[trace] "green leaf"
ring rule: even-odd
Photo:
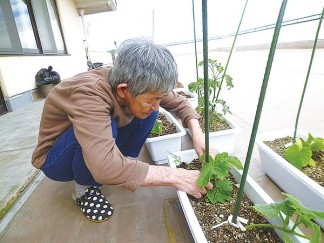
[[[162,128],[159,124],[157,120],[156,120],[153,127],[151,131],[152,134],[156,134],[160,135],[162,132]]]
[[[309,166],[314,167],[316,166],[316,162],[311,158],[309,162],[308,163]]]
[[[284,193],[282,194],[288,199],[291,204],[295,209],[298,214],[305,216],[311,220],[316,219],[324,219],[324,212],[311,209],[305,207],[297,197]]]
[[[279,211],[283,212],[288,218],[292,217],[296,210],[289,201],[288,199],[284,199],[284,200],[274,203],[277,205]]]
[[[311,144],[312,143],[314,139],[312,135],[309,133],[308,132],[308,137],[306,142],[309,144]]]
[[[175,166],[178,166],[182,163],[181,158],[179,155],[176,155],[172,153],[168,152],[173,159],[175,164],[177,165]]]
[[[314,143],[312,143],[311,148],[311,150],[315,152],[324,150],[324,139],[322,138],[315,138],[314,141]]]
[[[229,89],[233,87],[232,77],[227,74],[224,74],[224,68],[218,60],[208,59],[208,63],[207,63],[209,71],[209,75],[207,79],[208,89],[207,94],[204,94],[205,90],[204,79],[199,76],[195,82],[191,82],[188,86],[189,91],[197,93],[198,97],[198,108],[204,111],[204,102],[199,101],[204,100],[204,96],[211,97],[211,103],[216,105],[218,98],[221,87],[222,89],[221,84],[222,80],[225,80],[227,88]],[[224,105],[222,110],[223,114],[231,113],[228,106]],[[199,62],[198,67],[204,67],[204,61]],[[210,110],[210,114],[213,113],[217,114],[217,110],[215,109]],[[207,107],[210,108],[211,106]]]
[[[226,161],[227,161],[228,164],[230,164],[235,167],[239,170],[242,170],[243,168],[243,166],[241,162],[237,157],[233,156],[229,156]]]
[[[198,159],[202,162],[205,163],[206,159],[206,154],[204,154]],[[209,154],[209,158],[208,156],[209,160],[207,161],[212,162],[213,160],[213,159]]]
[[[303,140],[299,139],[301,138],[296,138],[296,142],[295,145],[296,143],[299,147],[300,148],[309,146],[308,145],[308,143],[304,144],[303,145]]]
[[[311,143],[306,142],[300,139],[298,140],[301,141],[300,144],[300,148],[305,147],[311,148]]]
[[[222,152],[224,153],[217,154],[214,159],[209,155],[209,163],[203,163],[200,175],[198,179],[198,184],[200,188],[202,188],[207,185],[210,180],[216,180],[216,186],[211,190],[207,192],[207,197],[211,203],[222,202],[222,203],[226,201],[231,199],[230,193],[233,187],[232,185],[226,178],[232,165],[240,169],[243,167],[239,159],[234,156],[229,156],[227,152]],[[205,153],[200,158],[201,162],[206,160]]]
[[[213,172],[213,167],[212,163],[204,163],[202,167],[200,175],[197,182],[198,182],[199,187],[202,188],[206,186],[210,180],[211,176]]]
[[[224,203],[225,201],[229,201],[231,200],[231,196],[230,193],[233,187],[231,183],[226,179],[222,179],[224,180],[217,180],[216,183],[215,187],[211,190],[207,192],[207,198],[214,204],[219,202],[220,203]]]
[[[320,243],[321,241],[321,230],[319,226],[320,225],[318,225],[314,223],[312,225],[312,236],[310,240],[311,243]]]
[[[266,217],[273,218],[282,214],[279,213],[282,212],[287,217],[280,217],[282,223],[282,227],[281,227],[285,242],[291,242],[288,237],[288,235],[285,231],[289,229],[288,225],[290,219],[293,215],[297,215],[295,223],[295,227],[302,223],[306,228],[311,228],[312,232],[311,236],[304,237],[308,239],[313,243],[320,243],[321,237],[320,227],[312,221],[315,219],[324,219],[324,212],[314,210],[304,207],[300,200],[294,196],[285,193],[281,193],[287,198],[281,201],[269,204],[263,205],[256,205],[252,207]],[[289,233],[297,235],[295,229]],[[273,227],[274,225],[269,224]],[[258,227],[257,225],[253,227]]]
[[[228,170],[227,163],[224,161],[219,161],[219,163],[218,161],[216,165],[215,163],[214,169],[213,167],[214,171],[214,172],[219,179],[223,180],[228,174],[229,168]]]
[[[290,239],[288,234],[284,232],[283,234],[284,242],[287,243],[292,243],[292,240]]]
[[[276,218],[274,217],[278,216],[280,210],[279,209],[276,203],[271,203],[273,204],[267,204],[263,205],[259,204],[254,205],[253,208],[261,214],[266,217],[272,218]]]
[[[195,82],[191,82],[190,84],[189,82],[188,88],[190,92],[197,93],[197,83]]]
[[[297,168],[300,169],[308,165],[311,161],[312,152],[310,149],[310,148],[305,147],[299,148],[301,147],[297,144],[294,144],[287,148],[287,149],[284,154],[284,158]]]

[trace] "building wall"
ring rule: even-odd
[[[0,57],[0,84],[2,91],[8,110],[12,111],[21,107],[27,103],[33,102],[36,98],[33,94],[36,90],[35,75],[39,69],[46,68],[50,65],[54,67],[52,68],[59,73],[62,80],[76,74],[87,70],[87,63],[86,56],[83,44],[83,37],[82,26],[73,0],[57,0],[57,5],[68,55],[59,56],[55,55],[48,56],[42,55],[32,56],[28,55],[24,56],[8,56]]]

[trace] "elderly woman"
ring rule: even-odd
[[[165,48],[144,38],[125,40],[118,50],[116,59],[113,67],[102,67],[79,74],[58,84],[47,97],[43,109],[39,132],[38,144],[32,156],[32,163],[36,168],[40,168],[46,176],[53,180],[60,181],[74,181],[76,191],[73,197],[83,213],[88,219],[98,222],[102,222],[110,218],[113,213],[113,208],[98,188],[103,185],[121,185],[134,192],[139,186],[172,186],[193,196],[199,198],[213,187],[210,183],[206,188],[200,189],[197,183],[199,172],[153,165],[129,158],[137,157],[155,122],[160,106],[178,115],[185,126],[191,129],[194,148],[200,157],[204,152],[204,137],[198,122],[199,116],[186,100],[172,91],[176,85],[178,79],[177,66],[172,54]]]

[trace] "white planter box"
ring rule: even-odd
[[[262,141],[270,141],[287,136],[293,136],[294,132],[291,128],[291,130],[287,130],[268,133],[258,135],[256,139],[256,143],[259,149],[261,164],[267,175],[284,191],[289,194],[294,195],[302,202],[304,206],[313,209],[320,211],[324,211],[324,188],[317,183],[287,161],[266,145]],[[307,140],[308,135],[299,131],[296,136]],[[322,229],[324,229],[324,220],[316,220]]]
[[[181,139],[186,133],[186,132],[182,126],[169,112],[164,109],[160,107],[160,108],[159,112],[163,113],[169,122],[174,124],[176,126],[177,132],[177,133],[165,135],[157,137],[151,138],[147,138],[146,142],[145,142],[151,157],[154,162],[159,165],[164,164],[168,162],[168,153],[176,152],[177,151],[181,151]]]
[[[178,197],[180,202],[193,237],[196,243],[207,243],[207,240],[197,219],[187,195],[187,194],[181,191],[177,191]],[[273,203],[273,201],[263,189],[248,175],[246,181],[244,188],[244,192],[249,199],[255,204],[266,204]],[[197,158],[197,153],[193,150],[188,150],[184,151],[181,151],[173,154],[180,156],[182,162],[190,163],[192,160]],[[238,171],[234,167],[231,172],[237,182],[239,182],[242,175],[242,171]],[[294,242],[310,242],[302,238],[291,235],[290,239]],[[170,167],[176,168],[176,164],[173,156],[169,155],[168,158]],[[271,224],[280,225],[281,223],[280,218],[268,219],[268,220]],[[276,232],[282,240],[282,236],[281,232],[276,230]],[[291,227],[293,222],[290,222]],[[297,231],[301,232],[297,228],[296,232]]]
[[[213,146],[213,148],[216,148],[220,153],[225,152],[232,154],[234,151],[236,136],[239,131],[240,130],[238,126],[233,120],[230,115],[226,115],[225,118],[231,129],[214,132],[210,132],[209,135],[209,144]],[[191,132],[189,129],[185,129],[188,133],[191,137],[192,136]]]
[[[187,95],[191,96],[191,98],[187,98],[188,102],[189,101],[193,108],[196,108],[198,105],[198,95],[194,93],[193,93],[188,90],[184,88],[177,88],[173,90],[173,91],[177,93],[181,91],[182,92],[186,94]]]

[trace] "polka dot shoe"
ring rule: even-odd
[[[90,220],[96,222],[103,222],[107,220],[112,216],[113,212],[113,208],[111,205],[102,194],[99,188],[95,186],[91,186],[93,187],[89,187],[86,191],[85,194],[78,198],[74,198],[75,202],[78,204],[83,214]]]

